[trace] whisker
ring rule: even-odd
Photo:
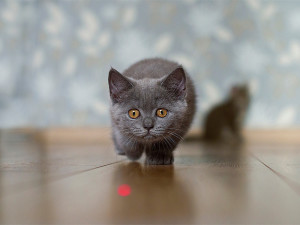
[[[167,131],[167,133],[175,137],[180,140],[183,140],[183,137],[173,132],[169,131]]]
[[[169,143],[167,138],[165,137],[163,137],[166,142],[168,148],[168,145],[171,149],[172,147],[173,146],[169,144],[171,143]]]
[[[172,137],[168,137],[166,138],[173,142],[173,144],[177,145],[175,144],[177,144],[173,139]]]

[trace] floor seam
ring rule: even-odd
[[[286,176],[277,171],[269,166],[260,159],[257,156],[252,153],[250,153],[251,156],[259,162],[265,167],[268,169],[279,178],[295,192],[296,192],[296,194],[300,196],[300,184],[292,180]]]
[[[54,178],[49,177],[48,181],[47,181],[46,185],[50,184],[52,182],[58,181],[63,179],[87,172],[101,168],[119,163],[120,163],[127,160],[125,159],[117,161],[116,161],[103,165],[95,167],[88,169],[83,170],[74,172],[67,174],[59,176],[58,176]],[[40,184],[40,180],[37,180],[32,182],[26,186],[23,185],[23,186],[19,188],[15,188],[11,187],[11,189],[10,193],[5,194],[8,196],[13,195],[20,192],[28,190],[32,188],[34,188]]]
[[[51,179],[50,177],[50,181],[54,181],[70,177],[83,173],[87,172],[101,168],[112,165],[125,161],[125,159],[121,160],[113,162],[99,166],[88,169],[83,170],[74,172],[60,176],[59,178],[59,176],[55,178]]]

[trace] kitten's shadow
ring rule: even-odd
[[[177,176],[173,166],[148,166],[135,162],[124,164],[120,164],[118,168],[114,171],[114,177],[113,182],[118,185],[127,184],[131,187],[131,195],[124,197],[118,196],[115,191],[111,196],[111,205],[109,213],[111,216],[110,222],[115,223],[137,224],[154,223],[162,224],[167,223],[171,224],[178,223],[189,223],[193,222],[194,216],[194,209],[190,198],[182,183]]]

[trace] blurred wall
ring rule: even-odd
[[[253,97],[247,125],[251,127],[288,127],[300,125],[299,107],[300,91],[300,1],[273,1],[239,0],[207,1],[179,0],[159,1],[63,0],[56,1],[46,0],[0,0],[0,127],[41,126],[108,126],[110,122],[108,109],[109,101],[107,82],[107,74],[111,66],[121,71],[137,60],[157,56],[175,60],[184,65],[196,83],[198,98],[198,114],[193,126],[198,126],[203,116],[210,106],[223,98],[232,84],[239,82],[249,82]]]

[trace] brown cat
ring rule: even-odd
[[[242,135],[241,131],[243,123],[249,104],[250,100],[250,96],[248,88],[246,85],[233,86],[229,95],[228,99],[212,108],[207,115],[204,121],[204,131],[203,140],[213,141],[224,140],[232,139],[236,141],[242,141]]]

